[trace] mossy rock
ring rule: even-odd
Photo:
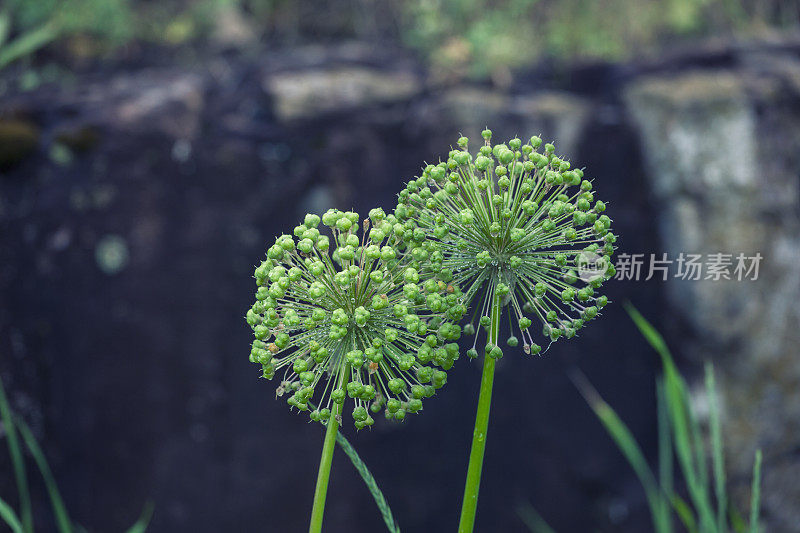
[[[0,119],[0,169],[7,169],[19,163],[34,152],[38,144],[40,134],[38,128],[31,123],[23,120],[15,119]]]

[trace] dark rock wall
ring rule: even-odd
[[[612,301],[631,300],[664,331],[678,353],[691,358],[712,356],[723,373],[733,479],[745,482],[753,447],[766,447],[766,513],[780,531],[790,531],[792,507],[781,497],[799,485],[780,473],[799,466],[788,452],[798,446],[796,382],[796,276],[797,162],[798,100],[796,52],[771,65],[744,51],[727,51],[704,66],[695,56],[652,65],[603,66],[567,72],[535,72],[505,92],[482,86],[439,86],[428,83],[424,72],[406,58],[348,45],[337,48],[306,48],[253,60],[217,59],[188,70],[144,70],[11,97],[0,103],[3,120],[27,124],[37,137],[34,153],[0,170],[0,370],[15,407],[30,422],[44,445],[73,517],[91,531],[118,531],[133,521],[147,498],[156,502],[152,531],[298,531],[306,528],[323,431],[273,398],[274,384],[258,379],[258,368],[246,361],[251,334],[242,317],[253,297],[252,269],[276,234],[290,230],[307,210],[392,206],[395,193],[424,163],[445,154],[460,132],[475,138],[486,124],[500,137],[540,133],[588,172],[621,234],[620,252],[647,253],[681,249],[768,245],[769,273],[759,285],[726,287],[619,281],[607,284]],[[477,529],[484,531],[525,531],[514,509],[529,500],[558,531],[641,531],[650,527],[644,496],[633,474],[565,375],[571,367],[581,368],[654,456],[656,360],[616,303],[577,339],[558,344],[542,358],[510,354],[499,363]],[[401,426],[378,421],[371,431],[346,431],[380,483],[404,531],[439,531],[456,527],[480,373],[478,362],[460,361],[441,395]],[[326,515],[327,531],[372,532],[383,528],[374,504],[344,454],[336,454]],[[755,301],[742,326],[730,326],[742,298]],[[789,315],[778,332],[771,314],[779,302]],[[0,476],[0,495],[14,494],[10,476]],[[47,501],[37,497],[38,519],[47,521]],[[675,78],[687,62],[700,71]],[[750,79],[762,80],[753,94],[744,88]],[[686,141],[707,143],[687,155]],[[4,455],[0,471],[11,471]]]

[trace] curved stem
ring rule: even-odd
[[[309,533],[320,533],[322,528],[324,510],[331,467],[339,425],[338,418],[341,408],[339,404],[334,402],[327,428],[323,446],[313,504],[309,529]]]
[[[484,363],[472,442],[458,533],[469,533],[473,531],[486,442],[496,360],[484,353]],[[488,342],[496,345],[498,341],[501,308],[499,295],[494,294],[491,312],[491,321]]]

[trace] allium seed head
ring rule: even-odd
[[[607,204],[595,199],[591,181],[583,179],[583,172],[555,154],[555,147],[548,142],[540,152],[542,140],[535,136],[526,145],[516,138],[502,144],[491,145],[491,130],[481,133],[485,143],[474,156],[467,151],[468,140],[462,137],[458,141],[459,149],[451,151],[446,161],[425,167],[420,178],[411,181],[400,194],[395,215],[406,232],[421,232],[440,246],[441,266],[464,291],[466,304],[476,308],[474,319],[481,327],[465,326],[465,331],[476,332],[476,340],[468,354],[474,358],[478,333],[489,325],[489,310],[496,294],[513,315],[512,331],[518,330],[525,352],[537,354],[543,351],[531,332],[532,321],[539,321],[545,344],[571,337],[588,321],[596,317],[608,300],[597,291],[615,273],[611,260],[616,238],[610,231],[611,219],[604,213]],[[485,352],[492,357],[502,357],[502,349],[492,344]],[[516,347],[520,340],[514,333],[506,344]]]
[[[348,397],[354,403],[353,418],[357,429],[373,424],[372,414],[384,410],[386,417],[398,420],[421,409],[423,401],[446,383],[446,372],[458,357],[459,322],[465,311],[460,290],[452,280],[452,273],[440,266],[443,258],[439,243],[426,240],[423,231],[406,230],[395,215],[388,215],[376,208],[361,225],[358,213],[330,210],[321,217],[309,214],[291,235],[281,235],[267,251],[267,258],[255,269],[256,301],[245,317],[255,333],[250,360],[261,365],[266,379],[282,373],[278,395],[287,394],[290,406],[310,411],[312,420],[326,420],[332,413],[339,413]]]

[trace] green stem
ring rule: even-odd
[[[484,353],[484,362],[474,430],[459,526],[458,533],[469,533],[473,532],[480,483],[487,436],[495,367],[495,360]],[[499,295],[495,294],[493,300],[491,315],[491,321],[488,342],[496,345],[498,341],[501,308]]]
[[[331,467],[339,425],[338,418],[341,408],[339,404],[334,402],[327,428],[321,457],[310,522],[309,533],[320,533],[322,528],[324,510]]]

